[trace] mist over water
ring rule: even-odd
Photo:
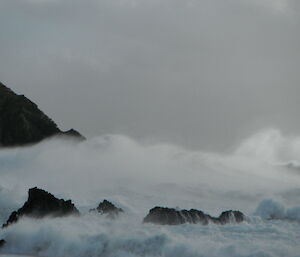
[[[141,143],[123,135],[109,135],[93,138],[78,144],[73,142],[55,139],[30,147],[7,149],[0,150],[0,218],[2,223],[6,220],[10,212],[20,207],[27,198],[27,189],[36,186],[44,189],[61,198],[72,200],[84,216],[53,219],[33,220],[24,218],[18,223],[0,232],[0,237],[6,239],[8,243],[1,251],[7,253],[43,256],[173,256],[268,256],[300,256],[298,242],[300,238],[300,164],[300,137],[284,136],[279,130],[269,129],[257,133],[241,142],[231,153],[215,153],[189,150],[175,145],[164,143]],[[250,218],[246,223],[221,226],[213,225],[203,226],[199,225],[159,226],[142,223],[143,218],[153,206],[161,206],[199,209],[212,215],[219,215],[221,211],[232,209],[244,212]],[[126,211],[120,219],[112,221],[88,212],[89,208],[94,208],[104,199],[108,199]],[[275,217],[279,220],[267,220]]]
[[[0,250],[0,257],[20,255],[46,257],[300,257],[300,134],[291,136],[284,133],[298,133],[300,126],[299,111],[300,75],[300,0],[292,0],[49,0],[0,0],[0,61],[0,81],[19,94],[23,94],[35,103],[64,130],[73,127],[91,139],[80,143],[59,139],[52,139],[30,147],[7,149],[0,149],[0,225],[6,221],[11,212],[21,207],[26,200],[28,189],[36,186],[50,192],[59,198],[71,199],[83,215],[79,217],[47,218],[40,220],[21,218],[19,222],[0,231],[0,238],[7,242]],[[156,206],[194,208],[217,217],[224,210],[241,210],[247,217],[247,221],[240,224],[163,226],[141,223],[149,210]],[[89,211],[106,198],[125,211],[118,220],[110,220]],[[257,132],[247,138],[243,135],[266,126],[275,127]],[[231,151],[219,152],[232,146],[233,142],[238,144]],[[141,141],[150,137],[156,138],[156,142]]]

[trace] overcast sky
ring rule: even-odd
[[[42,110],[55,120],[63,130],[73,127],[87,136],[115,133],[124,134],[141,139],[147,138],[171,142],[189,147],[213,150],[223,150],[232,146],[242,137],[264,127],[276,127],[288,133],[300,134],[300,0],[0,0],[0,80],[15,91],[24,94],[38,104]]]

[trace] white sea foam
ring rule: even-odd
[[[72,217],[68,218],[39,220],[23,219],[18,223],[0,232],[0,239],[5,238],[8,243],[1,251],[4,253],[46,256],[147,256],[243,256],[247,257],[260,256],[300,256],[298,242],[300,238],[299,212],[300,200],[300,180],[299,173],[287,165],[282,164],[300,160],[300,138],[285,137],[277,130],[267,130],[257,134],[241,143],[236,150],[229,154],[208,153],[199,151],[191,151],[169,144],[147,144],[137,142],[127,137],[118,135],[109,135],[88,140],[79,144],[57,140],[51,140],[29,148],[19,148],[0,151],[0,188],[1,222],[5,221],[11,211],[19,207],[26,200],[28,188],[35,186],[48,190],[58,197],[72,199],[84,215],[78,218]],[[250,221],[237,225],[215,226],[186,225],[178,226],[157,226],[141,223],[149,209],[157,205],[184,208],[196,208],[213,215],[218,215],[221,211],[229,209],[239,209],[250,217]],[[119,221],[108,221],[96,215],[88,214],[88,208],[94,208],[105,197],[124,209],[126,213]],[[254,210],[262,218],[252,217]],[[269,221],[274,215],[281,220]]]
[[[9,253],[42,256],[72,256],[76,257],[97,256],[165,256],[180,257],[184,256],[191,257],[202,256],[213,257],[258,256],[262,257],[269,256],[299,256],[299,223],[277,222],[265,222],[258,219],[247,223],[221,226],[213,225],[206,226],[198,225],[163,226],[144,224],[130,217],[124,217],[117,221],[108,221],[100,217],[88,215],[78,218],[72,217],[68,218],[37,220],[23,219],[17,224],[6,229],[1,235],[9,241],[3,250]]]
[[[300,222],[300,206],[293,207],[289,208],[286,208],[285,206],[278,202],[271,199],[267,199],[262,201],[257,208],[254,214],[259,216],[263,218],[264,219],[270,219],[285,220],[296,221]]]

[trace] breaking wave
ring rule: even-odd
[[[24,219],[17,224],[8,228],[3,235],[9,242],[4,250],[8,253],[33,255],[38,256],[72,256],[76,257],[97,256],[125,256],[136,257],[140,256],[193,257],[199,256],[214,257],[224,256],[233,257],[250,257],[255,256],[259,257],[272,256],[299,256],[298,238],[300,225],[282,222],[262,222],[258,220],[238,225],[228,225],[222,226],[212,225],[206,226],[196,225],[162,226],[143,224],[129,217],[125,217],[117,221],[108,221],[94,215],[86,215],[80,218],[70,218],[37,220]]]
[[[257,208],[254,214],[255,215],[262,217],[264,219],[279,219],[283,220],[284,219],[292,221],[300,221],[300,206],[293,207],[289,208],[287,208],[282,204],[278,202],[271,199],[267,199],[262,201]]]
[[[0,253],[11,254],[24,254],[38,256],[78,256],[131,257],[178,256],[232,257],[239,256],[244,257],[299,256],[300,222],[300,199],[300,179],[298,170],[285,163],[297,163],[300,159],[300,139],[296,137],[286,137],[276,130],[266,130],[255,135],[242,142],[235,150],[228,154],[193,151],[169,144],[151,144],[141,143],[121,135],[108,135],[88,140],[78,144],[68,141],[53,139],[31,147],[0,150],[0,220],[3,224],[12,210],[19,208],[26,199],[28,188],[37,186],[46,190],[61,198],[71,198],[84,215],[77,217],[36,220],[25,218],[16,224],[0,231],[0,238],[5,238],[7,243]],[[177,226],[161,226],[141,223],[148,211],[155,206],[179,207],[187,209],[195,208],[216,216],[222,211],[231,209],[243,211],[249,218],[249,222],[220,226],[211,224],[206,226],[188,224]],[[125,213],[120,219],[112,221],[88,212],[89,208],[95,208],[102,199],[108,199],[124,209]]]

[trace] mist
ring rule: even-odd
[[[297,135],[300,128],[298,116],[299,74],[299,1],[291,0],[194,0],[185,1],[157,0],[151,1],[119,0],[115,1],[47,0],[0,0],[0,59],[0,80],[20,94],[24,94],[35,102],[65,130],[73,126],[89,138],[106,134],[122,134],[138,140],[153,140],[178,144],[188,148],[212,151],[228,151],[246,137],[265,127],[274,127],[292,135]]]
[[[37,186],[51,192],[57,197],[72,200],[82,213],[82,217],[52,218],[36,220],[25,217],[16,224],[0,232],[1,237],[5,237],[8,242],[3,251],[7,253],[41,256],[97,256],[102,253],[106,256],[281,256],[297,256],[298,252],[300,193],[300,171],[297,165],[300,148],[300,137],[290,137],[275,129],[267,129],[258,132],[241,142],[232,152],[225,154],[202,151],[192,151],[176,145],[140,142],[123,135],[107,135],[96,137],[80,143],[68,140],[52,139],[31,147],[4,149],[0,151],[0,183],[1,222],[5,222],[11,211],[18,209],[26,199],[28,188]],[[165,227],[142,224],[143,219],[150,209],[156,206],[200,209],[212,215],[219,215],[222,211],[231,209],[244,211],[249,220],[242,224],[220,226],[211,224],[207,226],[196,225],[170,226]],[[105,198],[124,209],[125,213],[120,219],[113,221],[87,211],[91,208],[95,208]],[[270,217],[279,219],[277,221],[267,221]],[[201,237],[201,243],[194,239]]]
[[[37,219],[22,216],[17,223],[0,230],[0,235],[6,242],[0,249],[0,256],[98,257],[298,257],[300,232],[300,127],[299,114],[300,74],[300,2],[296,0],[158,0],[0,0],[0,81],[19,94],[23,94],[35,103],[64,130],[74,128],[88,139],[81,142],[61,138],[50,138],[30,147],[0,148],[0,222],[5,223],[11,212],[21,207],[26,200],[28,188],[37,187],[46,190],[59,198],[71,199],[80,211],[80,216]],[[216,217],[224,210],[239,210],[247,216],[245,222],[220,225],[185,224],[176,226],[164,226],[143,223],[143,219],[154,206],[182,209],[197,209]],[[110,220],[89,210],[96,207],[105,198],[125,211],[118,219]]]
[[[119,203],[125,208],[134,212],[140,212],[141,217],[154,205],[170,205],[174,207],[188,208],[197,207],[213,213],[217,213],[225,209],[239,209],[251,213],[259,202],[266,198],[275,198],[289,205],[300,205],[299,195],[300,173],[295,163],[300,153],[300,137],[287,137],[282,135],[280,131],[272,129],[259,132],[244,141],[234,150],[228,154],[188,150],[176,145],[143,143],[122,135],[107,135],[91,139],[78,144],[72,141],[56,139],[43,142],[35,146],[0,151],[2,191],[7,193],[1,195],[1,201],[14,202],[19,198],[19,204],[26,198],[28,188],[36,186],[52,192],[56,192],[60,197],[73,199],[78,206],[95,206],[106,197]],[[7,195],[13,195],[15,200],[6,200]]]

